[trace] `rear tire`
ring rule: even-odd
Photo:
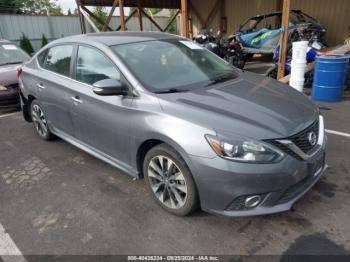
[[[46,116],[43,110],[41,105],[38,100],[33,100],[30,105],[30,112],[34,127],[38,135],[43,139],[49,141],[47,140],[51,140],[55,137],[54,136],[51,132],[48,125]]]
[[[169,146],[165,144],[161,144],[151,149],[146,155],[143,164],[143,172],[148,190],[159,205],[168,212],[178,216],[186,216],[193,212],[198,208],[199,204],[198,196],[195,184],[191,173],[185,162],[177,152]]]

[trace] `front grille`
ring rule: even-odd
[[[295,145],[297,145],[304,153],[308,153],[315,147],[311,145],[309,141],[308,136],[310,132],[314,132],[316,135],[317,139],[316,142],[318,140],[319,134],[319,121],[317,120],[310,126],[301,132],[287,139],[291,140]]]
[[[281,138],[277,140],[290,140],[306,154],[307,154],[313,150],[317,145],[312,146],[309,141],[308,135],[313,131],[316,135],[316,141],[318,140],[319,134],[319,120],[316,120],[314,123],[307,128],[300,132],[290,137],[286,138]],[[303,160],[299,155],[294,152],[287,146],[283,144],[282,144],[276,140],[267,140],[265,141],[269,143],[280,149],[282,151],[290,155],[299,160]]]
[[[279,143],[280,142],[273,140],[272,140],[268,141],[268,142],[273,145],[279,149],[283,152],[290,155],[295,158],[301,161],[304,160],[301,157],[289,148],[283,144]]]

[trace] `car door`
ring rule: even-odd
[[[38,62],[41,68],[36,72],[35,83],[37,90],[37,97],[42,105],[48,120],[50,126],[55,131],[60,131],[71,136],[76,136],[75,128],[71,114],[72,104],[72,90],[71,92],[72,81],[71,77],[74,45],[70,44],[63,44],[52,47],[38,56]]]
[[[77,52],[75,71],[75,79],[73,87],[75,96],[73,119],[79,129],[79,135],[81,140],[86,144],[102,152],[115,159],[119,160],[125,164],[128,160],[128,147],[130,139],[128,129],[131,109],[132,97],[114,96],[99,96],[93,92],[93,84],[98,81],[106,79],[111,79],[122,80],[121,74],[113,62],[101,51],[93,47],[84,45],[79,45]]]

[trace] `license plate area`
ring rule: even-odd
[[[318,173],[317,172],[324,167],[325,163],[325,155],[324,153],[312,160],[312,162],[310,162],[308,167],[309,171],[309,175],[314,176],[318,175]]]

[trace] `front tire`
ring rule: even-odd
[[[34,100],[31,102],[30,109],[31,117],[33,121],[34,127],[37,133],[42,139],[47,140],[51,140],[55,137],[54,136],[51,132],[48,125],[46,116],[43,110],[41,105],[38,100]]]
[[[146,181],[147,188],[157,203],[164,209],[173,214],[180,216],[187,216],[198,208],[198,197],[196,187],[190,171],[185,162],[179,154],[169,146],[164,143],[153,148],[146,154],[143,165],[143,173]]]

